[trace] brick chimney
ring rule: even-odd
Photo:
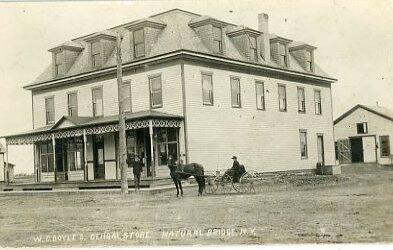
[[[263,33],[262,36],[262,41],[263,41],[261,45],[261,54],[265,61],[268,62],[270,61],[270,42],[269,38],[268,19],[269,19],[268,15],[264,13],[260,13],[259,15],[258,13],[258,30]]]

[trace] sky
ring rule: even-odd
[[[232,23],[258,29],[257,16],[261,12],[269,14],[269,32],[297,41],[302,41],[317,47],[315,54],[315,61],[323,70],[339,81],[332,85],[333,106],[335,118],[357,104],[374,105],[378,104],[393,109],[393,32],[392,28],[393,18],[393,1],[381,0],[368,1],[350,0],[272,0],[262,1],[217,0],[213,1],[137,1],[95,2],[91,1],[33,2],[0,2],[0,136],[21,132],[32,129],[31,93],[21,88],[31,82],[51,63],[51,55],[49,49],[68,40],[171,9],[178,8],[204,15],[208,15]],[[15,173],[33,173],[33,155],[31,146],[9,146],[9,161],[16,164]]]

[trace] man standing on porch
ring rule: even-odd
[[[143,171],[142,166],[143,163],[137,154],[130,154],[129,156],[128,154],[127,161],[128,167],[132,167],[133,168],[134,180],[135,191],[141,190],[140,189],[140,182],[141,172]]]

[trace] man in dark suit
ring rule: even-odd
[[[140,189],[140,181],[141,173],[143,170],[142,165],[143,165],[142,161],[138,155],[134,154],[129,154],[127,158],[127,162],[128,166],[133,168],[134,181],[135,191],[141,190]]]

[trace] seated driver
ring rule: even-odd
[[[240,164],[237,160],[237,157],[235,156],[234,155],[231,159],[233,160],[233,164],[231,168],[226,171],[226,174],[230,175],[232,178],[234,182],[239,182],[239,180],[241,176],[242,168]]]

